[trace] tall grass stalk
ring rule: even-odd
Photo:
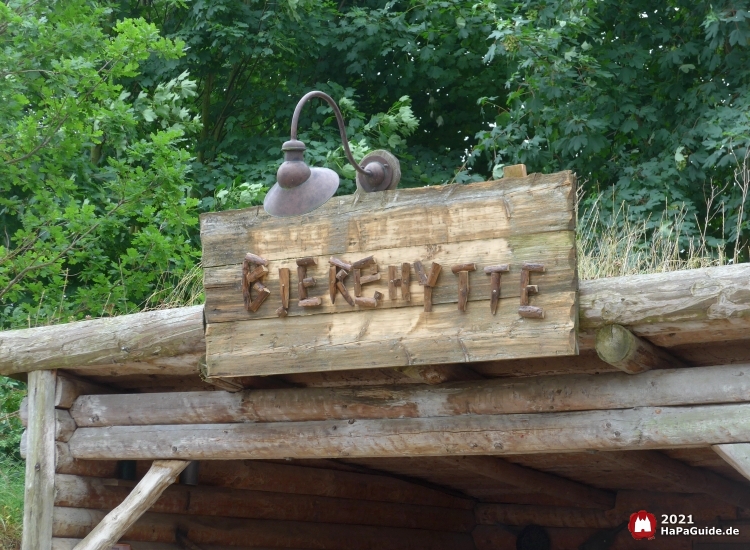
[[[24,482],[24,464],[9,457],[0,455],[0,550],[18,550],[20,545],[22,525]]]
[[[686,214],[685,208],[663,213],[655,229],[648,219],[635,222],[627,215],[627,207],[622,205],[609,222],[603,222],[601,214],[601,202],[597,200],[589,208],[579,214],[577,237],[577,247],[579,276],[582,280],[650,273],[657,273],[722,265],[736,260],[740,250],[735,250],[734,258],[727,258],[724,246],[709,246],[704,231],[697,237],[686,238],[683,230]]]

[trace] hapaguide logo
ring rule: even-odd
[[[628,525],[628,529],[635,540],[640,540],[645,539],[652,540],[655,538],[655,534],[657,527],[657,523],[655,515],[643,510],[638,511],[638,512],[631,514]]]

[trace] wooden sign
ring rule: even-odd
[[[260,207],[206,214],[201,217],[204,274],[207,357],[207,375],[223,377],[483,361],[576,354],[577,292],[574,217],[575,176],[567,172],[463,185],[458,184],[336,197],[312,213],[294,218],[273,218]]]

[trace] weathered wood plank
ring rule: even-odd
[[[201,215],[201,236],[204,268],[241,263],[247,250],[251,250],[269,260],[295,259],[305,256],[338,256],[357,253],[361,257],[393,246],[394,241],[403,246],[428,246],[484,238],[504,238],[514,235],[573,229],[574,177],[570,171],[547,175],[536,174],[522,179],[381,192],[376,194],[362,193],[334,198],[310,215],[282,219],[269,216],[260,208],[220,212]],[[509,204],[510,216],[499,215],[496,202]]]
[[[0,332],[0,375],[37,370],[63,368],[79,368],[88,364],[113,364],[146,360],[200,351],[204,347],[202,305],[185,308],[164,310],[29,329]]]
[[[470,275],[470,302],[489,302],[491,297],[491,280],[481,270],[484,266],[496,264],[501,261],[510,265],[510,272],[502,274],[504,284],[500,298],[519,302],[521,266],[524,262],[542,262],[548,271],[535,277],[541,293],[575,290],[576,283],[572,275],[575,268],[574,246],[575,236],[573,231],[563,231],[498,240],[477,240],[466,242],[444,244],[438,247],[398,247],[378,251],[376,257],[381,264],[394,264],[428,258],[443,265],[452,265],[471,261],[480,265],[480,270]],[[207,323],[215,323],[276,317],[276,308],[280,302],[280,281],[278,271],[273,269],[263,281],[271,292],[269,302],[256,312],[248,312],[243,305],[241,284],[242,264],[204,269],[204,284],[207,290],[205,310]],[[347,312],[352,309],[344,302],[331,303],[330,291],[322,287],[316,292],[308,288],[310,295],[318,294],[322,301],[322,306],[314,309],[299,307],[296,302],[297,292],[293,293],[288,312],[289,317]],[[377,309],[412,307],[421,309],[424,301],[424,290],[418,285],[416,271],[412,269],[410,301],[400,297],[382,302]],[[433,304],[457,302],[457,281],[445,275],[433,289]],[[319,256],[317,267],[308,267],[307,274],[325,280],[327,269],[326,256]],[[376,290],[388,296],[390,278],[384,277],[367,285],[368,294]],[[349,292],[354,288],[349,280]],[[293,260],[289,260],[287,265],[294,265]],[[480,306],[473,303],[468,308]]]
[[[637,374],[655,368],[685,368],[685,364],[665,351],[634,335],[624,327],[615,324],[599,329],[596,335],[596,351],[601,360],[629,374]]]
[[[56,378],[56,372],[49,370],[35,370],[28,375],[28,410],[29,422],[25,473],[23,521],[21,550],[50,550],[53,533],[54,480],[55,470],[55,411],[54,407]]]
[[[362,311],[356,314],[316,315],[296,318],[293,331],[284,319],[264,319],[262,332],[257,331],[252,321],[208,325],[207,333],[208,374],[212,376],[237,376],[417,365],[424,364],[457,363],[546,355],[576,353],[575,329],[574,292],[536,296],[537,305],[544,307],[546,319],[527,320],[517,317],[517,303],[502,299],[497,316],[493,316],[488,307],[472,308],[460,315],[452,304],[434,305],[432,313],[416,312],[410,308]]]
[[[514,357],[576,355],[576,279],[572,173],[566,172],[548,176],[535,176],[511,182],[487,182],[452,188],[447,195],[441,188],[401,190],[381,197],[343,197],[324,206],[313,215],[283,224],[269,216],[240,211],[227,215],[204,215],[201,220],[205,251],[207,311],[207,376],[214,377],[276,374],[478,361]],[[306,256],[305,265],[320,265],[321,273],[298,273],[298,299],[308,298],[302,279],[306,276],[324,277],[332,253],[355,270],[355,308],[331,302],[330,292],[314,298],[314,309],[303,299],[280,320],[271,306],[254,316],[240,307],[243,271],[238,261],[219,261],[220,255],[236,256],[239,249],[252,249],[282,266]],[[467,288],[473,286],[471,311],[462,316],[441,307],[459,301],[455,280],[440,276],[442,265],[494,266],[501,262],[511,264],[511,273],[528,282],[528,271],[517,264],[539,266],[544,291],[534,285],[535,304],[529,304],[525,284],[518,287],[519,296],[501,295],[501,310],[509,318],[497,321],[474,306],[477,300],[491,301],[491,280],[480,276],[472,286],[467,272],[462,275],[461,313],[470,300]],[[429,259],[429,275],[416,274],[424,284],[422,301],[399,299],[396,292],[396,264],[413,261],[416,271]],[[376,298],[362,297],[360,286],[372,278],[358,271],[378,263],[391,266],[391,277],[375,276],[369,289]],[[524,315],[517,305],[533,307],[539,315]],[[335,288],[346,297],[347,290],[340,281]],[[272,272],[266,284],[279,286]],[[305,355],[304,365],[295,364],[301,351]],[[241,236],[233,234],[240,225],[246,228]],[[390,300],[379,300],[388,288]],[[539,322],[520,323],[531,316]],[[505,210],[505,216],[498,216],[498,208]],[[315,242],[306,241],[314,233]]]
[[[198,545],[209,544],[235,546],[290,548],[314,548],[328,550],[381,550],[385,548],[396,550],[473,550],[473,543],[469,534],[399,528],[266,520],[239,519],[147,513],[127,532],[127,540],[174,543],[177,528],[183,529],[190,540]],[[81,537],[100,521],[105,513],[96,510],[57,507],[55,511],[55,537],[76,538]]]
[[[512,486],[517,487],[529,493],[543,493],[561,499],[581,508],[611,509],[615,503],[615,494],[589,486],[554,475],[521,466],[495,457],[478,456],[476,457],[441,457],[437,461],[451,466],[460,471],[465,471]]]
[[[717,454],[743,476],[750,481],[750,443],[739,443],[733,444],[716,445],[712,447]]]
[[[224,459],[249,458],[257,459],[426,456],[491,454],[500,455],[608,450],[663,449],[750,441],[750,404],[691,406],[598,411],[500,415],[474,415],[434,418],[304,422],[280,422],[260,424],[217,424],[154,426],[117,426],[106,428],[79,428],[68,443],[74,458],[95,459],[117,458],[124,459]]]
[[[153,463],[149,471],[117,507],[107,514],[85,537],[82,541],[75,546],[74,550],[109,550],[135,523],[156,501],[166,488],[173,483],[188,464],[188,461],[170,460],[158,460]]]
[[[120,425],[233,423],[238,422],[271,422],[348,419],[409,418],[446,416],[575,411],[630,408],[635,405],[651,407],[745,402],[750,400],[750,364],[651,371],[635,377],[618,372],[595,375],[542,376],[525,379],[498,379],[457,382],[432,387],[416,386],[391,386],[323,388],[293,388],[245,391],[236,393],[216,392],[177,392],[150,394],[95,395],[78,397],[70,411],[79,427],[98,427]]]
[[[388,503],[349,499],[215,487],[194,487],[182,485],[175,485],[166,489],[151,508],[151,512],[207,516],[348,524],[373,525],[442,531],[469,532],[474,526],[474,514],[469,510],[397,503]],[[109,509],[116,507],[128,496],[131,488],[116,480],[64,475],[57,475],[55,506],[82,508]]]

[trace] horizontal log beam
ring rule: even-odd
[[[81,395],[98,394],[96,395],[115,393],[112,389],[106,386],[94,383],[89,381],[72,375],[59,372],[57,377],[55,395],[55,407],[59,409],[70,409],[75,399]]]
[[[579,342],[581,349],[593,349],[595,330],[607,325],[616,324],[626,326],[637,335],[645,338],[660,347],[669,347],[681,344],[739,339],[746,338],[750,322],[750,264],[734,265],[672,272],[580,281],[579,306],[579,327],[583,336]]]
[[[604,490],[598,489],[554,475],[522,466],[494,457],[478,456],[474,457],[441,457],[439,461],[449,465],[460,471],[470,472],[489,479],[520,488],[525,492],[543,494],[561,499],[581,508],[596,508],[604,510],[612,508],[615,503],[615,494]]]
[[[581,334],[580,349],[594,349],[594,335],[597,329],[610,324],[624,325],[637,335],[661,347],[669,347],[685,343],[720,341],[745,338],[750,327],[750,264],[735,265],[683,271],[602,279],[591,281],[580,281],[579,314]],[[127,365],[130,370],[147,369],[152,373],[160,370],[148,361],[190,353],[205,353],[202,305],[38,328],[0,332],[0,374],[6,375],[40,369],[72,368],[78,375],[86,375],[90,371],[102,376],[115,375],[118,371],[116,365]]]
[[[738,507],[705,496],[693,493],[660,493],[641,491],[624,490],[618,491],[616,506],[609,510],[594,510],[575,507],[483,503],[478,503],[475,509],[477,524],[500,524],[514,526],[523,526],[534,524],[546,527],[607,529],[615,527],[628,520],[633,511],[645,509],[660,517],[662,513],[671,514],[681,510],[688,510],[695,522],[733,521],[738,519]]]
[[[379,420],[295,422],[137,426],[116,426],[105,428],[78,428],[68,443],[74,458],[91,459],[246,459],[394,457],[464,455],[506,455],[534,453],[580,452],[590,450],[626,450],[678,448],[750,441],[750,404],[691,406],[579,412],[441,417]]]
[[[313,548],[329,550],[440,550],[474,550],[472,539],[468,534],[411,529],[302,522],[242,519],[146,513],[128,532],[124,538],[128,540],[168,543],[175,543],[176,530],[180,529],[193,542],[199,545],[212,544],[223,546],[290,548]],[[89,532],[103,517],[105,513],[98,510],[57,507],[54,512],[54,536],[62,538],[79,538]]]
[[[62,409],[55,409],[54,413],[55,419],[55,440],[65,442],[69,440],[76,428],[76,424],[69,411]],[[19,416],[22,425],[25,429],[28,424],[28,396],[22,400],[19,410]]]
[[[635,377],[622,373],[549,376],[520,379],[497,379],[446,384],[438,387],[404,386],[345,388],[293,388],[273,390],[251,390],[232,394],[216,391],[153,394],[93,395],[78,397],[70,411],[78,427],[167,424],[211,424],[243,422],[272,422],[347,419],[386,419],[449,416],[573,411],[629,408],[635,405],[650,407],[742,402],[750,400],[750,364],[652,371]]]
[[[454,508],[326,497],[218,487],[175,485],[166,489],[151,508],[151,512],[240,518],[400,527],[439,531],[470,532],[475,525],[474,514],[469,510],[458,510]],[[55,506],[79,508],[109,509],[118,506],[129,494],[133,483],[122,482],[117,480],[65,475],[56,475]]]
[[[438,490],[386,475],[353,472],[250,460],[242,461],[208,461],[201,464],[199,471],[199,485],[271,492],[296,494],[336,498],[454,508],[461,510],[471,510],[474,504],[472,500],[455,496]],[[56,452],[58,474],[111,478],[117,476],[117,460],[79,460],[72,457],[67,443],[58,442]],[[148,468],[144,462],[143,469]]]
[[[170,309],[35,328],[0,332],[0,375],[46,369],[69,368],[80,369],[87,365],[117,364],[205,351],[205,343],[203,335],[203,305],[183,308]]]

